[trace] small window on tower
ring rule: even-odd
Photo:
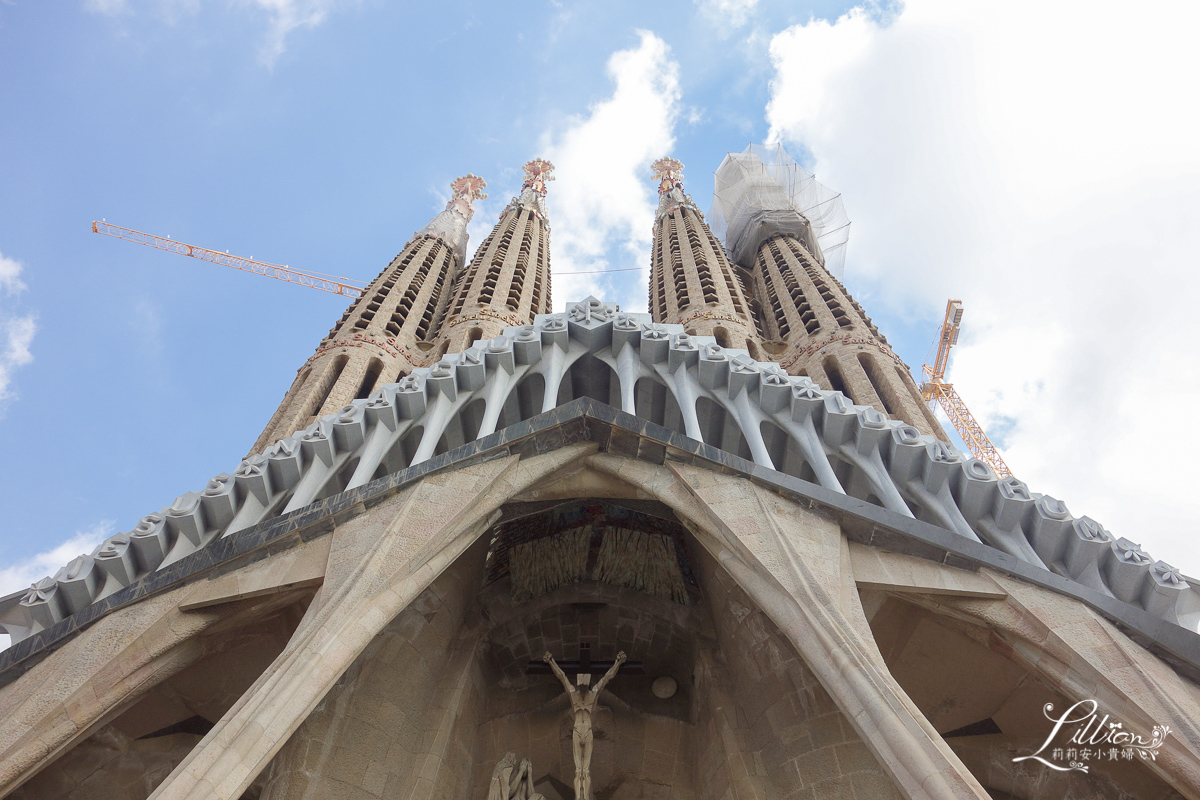
[[[831,389],[841,393],[855,403],[855,399],[848,390],[835,357],[829,356],[824,361],[822,365],[826,374]]]
[[[354,399],[364,399],[368,397],[373,390],[378,379],[382,371],[382,364],[377,360],[372,360],[369,364]]]

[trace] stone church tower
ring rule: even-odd
[[[456,276],[442,327],[443,352],[461,352],[478,340],[495,338],[507,326],[531,324],[535,315],[550,313],[550,279],[549,226],[545,207],[546,183],[553,180],[553,164],[540,158],[524,164],[525,179],[520,196],[510,202],[492,231],[479,247],[470,265]]]
[[[818,798],[1153,800],[1200,798],[1200,583],[1051,497],[954,449],[906,396],[886,343],[834,278],[833,246],[814,211],[778,173],[704,219],[682,190],[679,162],[660,160],[650,314],[627,313],[590,296],[550,310],[544,161],[528,164],[526,186],[464,270],[465,223],[484,183],[472,175],[455,182],[455,199],[372,284],[305,368],[253,454],[0,604],[0,626],[14,642],[0,654],[0,797],[47,800],[299,800],[306,798],[414,800],[814,800]]]
[[[349,401],[368,397],[379,385],[398,381],[417,366],[426,366],[439,338],[439,325],[448,298],[444,290],[463,264],[467,238],[466,227],[474,212],[472,201],[488,197],[482,191],[487,182],[471,173],[451,182],[452,197],[445,209],[410,239],[403,249],[344,313],[299,372],[280,405],[255,444],[253,453],[310,424],[313,420],[344,407]]]
[[[810,377],[822,387],[843,393],[857,404],[872,406],[890,417],[917,427],[923,433],[946,438],[930,408],[923,401],[910,371],[860,306],[828,268],[812,221],[798,210],[810,204],[823,216],[838,198],[810,197],[820,186],[779,147],[767,148],[752,146],[741,153],[730,153],[717,170],[714,212],[722,217],[732,260],[737,264],[754,301],[758,330],[766,349],[790,374]],[[839,216],[833,223],[849,226]]]
[[[682,181],[683,164],[676,159],[662,158],[652,165],[659,182],[659,205],[656,213],[652,251],[649,306],[654,321],[683,325],[690,335],[713,336],[721,346],[747,349],[752,356],[759,356],[755,327],[740,276],[731,265],[722,246],[713,234],[690,196],[684,193]]]

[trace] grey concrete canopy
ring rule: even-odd
[[[242,461],[233,473],[217,474],[203,490],[187,492],[163,508],[23,591],[0,600],[0,625],[16,642],[233,533],[400,470],[584,396],[772,469],[975,540],[1193,631],[1200,620],[1200,596],[1193,582],[1126,539],[1118,539],[1089,517],[1073,517],[1061,501],[1032,491],[1016,477],[998,479],[989,466],[870,407],[856,405],[839,392],[821,390],[809,378],[789,376],[776,364],[753,361],[745,351],[721,348],[713,338],[687,336],[682,326],[654,324],[648,315],[619,313],[616,306],[589,297],[560,314],[538,315],[532,325],[506,328],[502,335],[420,369]]]

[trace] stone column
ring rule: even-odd
[[[240,796],[374,637],[485,531],[494,514],[508,497],[595,450],[593,444],[580,444],[521,462],[515,455],[429,478],[335,530],[324,584],[291,641],[263,676],[249,689],[151,796],[155,800],[229,800]]]

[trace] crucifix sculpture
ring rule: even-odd
[[[584,642],[580,647],[580,661],[563,663],[575,673],[577,685],[573,685],[549,651],[543,657],[544,665],[531,661],[527,673],[540,673],[546,671],[547,666],[561,682],[570,700],[573,718],[572,745],[575,768],[574,792],[576,800],[591,800],[590,766],[593,744],[592,715],[596,707],[599,694],[627,660],[625,652],[619,652],[612,662],[591,662],[590,657],[590,645]],[[611,663],[594,687],[590,687],[592,673]],[[638,663],[630,665],[640,669],[642,664]]]

